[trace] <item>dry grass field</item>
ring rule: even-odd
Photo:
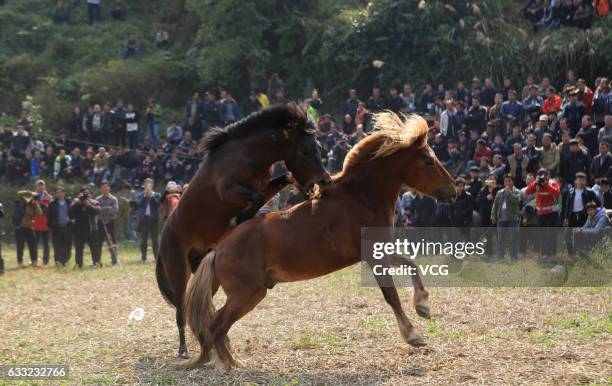
[[[154,264],[140,264],[135,251],[124,253],[121,266],[79,272],[40,268],[16,269],[13,250],[4,250],[8,271],[0,280],[0,364],[64,364],[70,366],[70,377],[61,383],[76,384],[332,384],[384,384],[389,385],[412,384],[612,384],[612,292],[610,288],[524,289],[430,288],[432,320],[419,319],[411,307],[412,289],[400,289],[408,315],[429,342],[426,348],[413,348],[402,342],[394,317],[377,288],[361,288],[358,266],[317,280],[276,286],[257,308],[234,326],[230,333],[235,355],[245,364],[244,368],[222,373],[206,368],[187,371],[176,368],[177,340],[173,311],[161,298],[154,279]],[[143,307],[147,315],[139,322],[128,322],[128,314],[136,307]],[[190,336],[191,353],[197,348]],[[14,382],[0,379],[0,384]]]

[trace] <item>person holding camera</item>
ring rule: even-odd
[[[158,251],[158,227],[159,217],[158,213],[161,200],[161,195],[153,190],[153,179],[147,177],[144,182],[144,191],[137,196],[137,205],[141,215],[138,227],[141,234],[141,258],[142,262],[146,262],[147,258],[147,250],[148,240],[150,236],[155,258],[157,257]]]
[[[104,242],[108,244],[111,255],[112,266],[117,264],[117,246],[115,220],[116,220],[118,212],[118,200],[110,191],[109,181],[103,180],[100,186],[100,194],[96,199],[100,207],[98,226],[98,247],[100,248],[99,255],[102,255],[101,249]]]
[[[38,245],[42,240],[43,248],[43,264],[46,266],[49,262],[50,255],[49,232],[47,213],[49,204],[52,198],[50,194],[46,190],[46,184],[44,180],[38,180],[36,183],[36,190],[33,199],[37,202],[41,209],[42,213],[34,217],[33,223],[33,227],[36,237],[36,244],[38,249]]]
[[[92,257],[92,263],[91,267],[101,267],[99,242],[98,235],[98,215],[100,212],[100,208],[97,202],[91,198],[91,191],[87,186],[81,189],[77,198],[73,200],[69,210],[69,215],[74,224],[75,256],[76,265],[75,269],[83,269],[83,252],[85,244],[88,244]]]
[[[516,188],[514,184],[514,177],[510,174],[505,174],[503,188],[496,193],[491,212],[491,223],[497,226],[497,239],[498,243],[497,256],[499,260],[504,259],[505,244],[509,241],[510,247],[510,255],[512,260],[518,259],[518,241],[519,225],[521,209],[520,207],[521,199],[521,191]]]
[[[54,252],[54,258],[56,266],[60,267],[64,267],[70,258],[72,241],[72,237],[71,222],[69,214],[70,202],[66,199],[64,188],[60,186],[55,189],[56,198],[49,204],[48,211],[48,225],[51,231],[52,240]]]
[[[554,179],[550,179],[550,174],[547,169],[541,168],[538,172],[535,180],[529,184],[525,192],[527,194],[536,194],[536,206],[538,221],[538,227],[547,228],[544,232],[544,240],[541,240],[540,247],[542,255],[549,256],[556,254],[557,245],[556,240],[556,234],[552,228],[557,225],[558,217],[560,210],[557,202],[560,195],[560,188],[558,183]]]

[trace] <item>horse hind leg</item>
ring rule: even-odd
[[[214,362],[215,368],[222,370],[227,370],[233,367],[241,367],[240,363],[233,358],[229,344],[229,340],[227,334],[233,324],[253,309],[266,295],[267,289],[263,287],[259,288],[242,288],[234,293],[228,293],[226,303],[217,313],[211,325],[211,335],[215,353]]]

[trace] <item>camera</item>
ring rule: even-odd
[[[89,193],[85,191],[83,192],[81,192],[78,196],[79,200],[83,201],[89,199]]]
[[[544,184],[547,176],[548,175],[544,172],[542,172],[537,175],[537,182],[540,186]]]

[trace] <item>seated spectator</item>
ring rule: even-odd
[[[166,138],[168,142],[169,143],[173,146],[175,146],[179,144],[183,137],[183,129],[179,126],[178,126],[176,122],[172,122],[170,126],[166,129]]]
[[[561,100],[560,96],[555,93],[555,89],[553,87],[549,87],[546,91],[546,98],[543,103],[542,112],[546,114],[553,112],[558,113],[561,107]]]
[[[97,154],[95,155],[94,160],[93,177],[96,184],[100,183],[103,180],[104,176],[108,169],[108,163],[110,156],[106,151],[105,147],[100,147]]]
[[[587,219],[583,226],[573,230],[574,236],[574,241],[577,252],[582,256],[585,256],[586,252],[592,250],[609,232],[609,228],[606,232],[606,228],[610,226],[610,222],[605,212],[605,208],[599,208],[595,202],[586,203]]]
[[[139,60],[141,58],[141,54],[140,47],[138,46],[136,38],[132,36],[127,39],[127,41],[126,45],[123,50],[122,57],[124,59],[134,58]]]
[[[609,146],[607,142],[600,142],[599,145],[599,152],[593,159],[590,166],[590,175],[591,181],[597,182],[601,179],[608,176],[612,169],[612,156],[609,151]]]
[[[67,155],[65,149],[60,149],[59,153],[55,160],[54,167],[54,177],[59,178],[66,178],[68,175],[68,169],[71,163],[71,156]]]
[[[124,21],[127,15],[127,12],[125,4],[123,0],[116,0],[113,8],[111,11],[111,17],[112,19],[118,21]]]
[[[609,146],[609,148],[612,148],[612,115],[606,115],[605,118],[605,122],[603,127],[599,130],[598,137],[598,141],[601,142],[606,142]]]
[[[54,9],[52,19],[54,23],[58,24],[65,23],[69,23],[70,19],[70,15],[68,10],[65,5],[64,0],[57,0]]]
[[[182,184],[183,178],[183,163],[178,157],[178,153],[174,152],[169,160],[165,162],[163,173],[164,171],[164,181],[175,181]]]
[[[163,48],[169,46],[169,35],[167,31],[165,29],[161,28],[156,34],[155,40],[155,44],[157,48]]]

